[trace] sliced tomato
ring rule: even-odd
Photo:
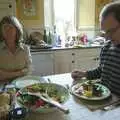
[[[16,95],[17,97],[21,95],[20,92],[17,92]]]
[[[45,104],[46,103],[42,100],[40,99],[36,101],[35,104],[36,107],[44,106]]]

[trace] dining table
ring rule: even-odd
[[[65,107],[69,108],[70,113],[66,114],[61,111],[57,109],[55,110],[57,111],[46,113],[39,113],[29,112],[24,119],[27,120],[120,120],[120,107],[115,107],[114,109],[108,110],[98,109],[93,111],[89,109],[87,109],[89,108],[85,106],[87,105],[82,104],[80,99],[75,96],[71,94],[69,94],[69,98],[68,99],[64,104]],[[50,82],[58,84],[65,86],[71,86],[73,84],[73,80],[71,76],[71,73],[66,73],[62,74],[58,74],[45,76],[42,77],[46,80],[50,80]]]

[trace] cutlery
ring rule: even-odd
[[[71,88],[67,83],[65,86],[67,90],[68,90],[71,95],[72,93],[72,92]]]
[[[112,105],[105,106],[102,110],[106,111],[111,110],[119,106],[120,106],[120,100],[116,102],[111,104]]]
[[[66,108],[58,102],[49,97],[46,93],[43,95],[39,92],[34,93],[32,92],[27,92],[28,95],[32,95],[40,97],[42,100],[56,107],[63,112],[67,114],[69,113],[69,109],[67,108]]]

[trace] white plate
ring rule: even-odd
[[[13,80],[12,84],[14,84],[16,88],[20,89],[33,84],[38,83],[45,82],[45,81],[42,77],[38,76],[33,76],[27,75],[29,76],[20,77],[14,80]]]

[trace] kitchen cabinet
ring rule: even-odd
[[[33,75],[42,75],[40,76],[47,75],[55,74],[68,73],[73,71],[71,70],[77,69],[86,70],[91,69],[97,67],[99,62],[98,58],[99,56],[100,48],[80,48],[76,49],[65,49],[57,50],[42,52],[32,52],[32,57]]]
[[[75,66],[74,64],[75,68],[76,69],[87,70],[92,69],[97,67],[99,63],[99,60],[100,48],[88,48],[86,49],[76,50],[75,54],[76,52],[75,61]]]
[[[15,0],[0,0],[0,21],[4,16],[11,15],[15,15],[16,14],[15,10],[16,12],[16,5]]]
[[[55,60],[55,74],[64,73],[66,73],[71,72],[71,71],[74,67],[74,58],[75,54],[74,56],[75,53],[73,51],[75,50],[70,49],[72,50],[57,50],[54,52]]]
[[[71,72],[72,70],[77,69],[86,70],[91,69],[97,67],[99,62],[98,60],[99,56],[100,48],[88,48],[84,49],[84,48],[82,49],[75,49],[63,50],[55,51],[55,72],[56,74],[65,73]]]
[[[35,75],[39,75],[43,76],[46,75],[50,75],[54,73],[54,56],[52,51],[50,52],[35,52],[31,53],[32,55],[32,64],[33,70],[32,74]]]

